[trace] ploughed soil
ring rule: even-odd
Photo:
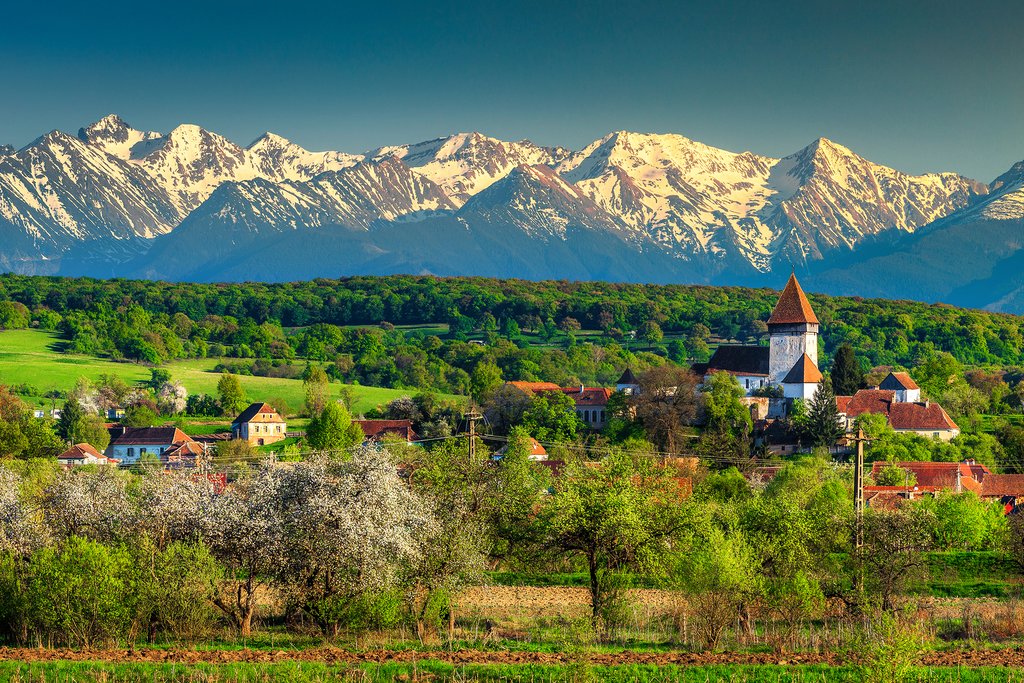
[[[543,652],[468,650],[446,651],[398,651],[376,650],[357,652],[334,648],[316,648],[289,651],[243,650],[147,649],[87,649],[81,650],[61,649],[0,648],[0,661],[72,661],[118,663],[158,663],[197,664],[317,662],[329,664],[406,663],[429,660],[459,665],[480,664],[555,664],[580,663],[582,659],[591,664],[607,666],[631,664],[662,665],[680,665],[759,664],[783,665],[825,664],[835,666],[853,663],[846,655],[837,653],[805,653],[801,654],[755,653],[620,652],[616,653],[590,653],[586,655]],[[927,653],[918,660],[922,666],[987,666],[1024,667],[1024,647],[998,650],[963,650]]]

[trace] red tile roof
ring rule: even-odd
[[[787,283],[768,321],[768,325],[779,324],[818,324],[819,322],[805,294],[793,273]]]
[[[249,406],[233,420],[232,424],[239,424],[251,422],[258,419],[261,422],[284,422],[283,419],[273,407],[264,402],[256,402]]]
[[[606,405],[611,395],[611,391],[606,388],[597,388],[586,387],[582,388],[560,388],[562,392],[574,399],[575,402],[578,407],[597,407]]]
[[[560,386],[554,383],[547,382],[510,381],[505,384],[511,385],[525,392],[531,392],[533,393],[545,391],[556,391],[561,390]]]
[[[895,399],[895,390],[877,390],[865,389],[859,391],[851,398],[846,407],[846,414],[852,418],[864,413],[877,413],[888,415],[891,406]]]
[[[982,479],[981,497],[999,497],[1010,496],[1024,499],[1024,474],[988,474]]]
[[[956,485],[958,469],[960,473],[961,487],[968,490],[981,491],[982,482],[992,474],[985,465],[971,463],[927,462],[911,461],[895,462],[898,467],[908,470],[914,474],[918,488],[933,487],[953,489]],[[872,464],[871,476],[875,479],[890,463],[886,461],[877,461]]]
[[[76,460],[91,457],[99,459],[105,459],[105,456],[97,451],[94,447],[87,443],[80,443],[74,445],[63,453],[57,456],[57,460]]]
[[[127,427],[122,435],[116,438],[112,445],[170,445],[185,441],[192,441],[191,437],[176,427]]]
[[[852,396],[836,396],[837,409],[839,413],[848,414],[848,406],[852,399]]]
[[[888,416],[890,425],[897,430],[906,430],[923,431],[930,430],[941,431],[958,429],[958,425],[953,421],[939,404],[930,402],[922,403],[910,403],[898,402],[891,405]]]
[[[363,431],[365,437],[369,440],[379,440],[389,435],[397,436],[409,442],[417,440],[418,436],[413,430],[413,424],[411,420],[372,420],[353,420]]]
[[[910,376],[907,372],[890,372],[888,376],[881,382],[880,387],[891,388],[896,388],[889,385],[895,385],[908,390],[920,389],[919,387]]]
[[[531,450],[528,457],[535,458],[546,458],[548,454],[543,445],[535,439],[531,437],[530,440],[531,446]],[[504,455],[508,448],[508,444],[507,443],[497,451],[496,455]]]
[[[804,384],[809,383],[814,384],[819,382],[824,378],[815,363],[811,359],[805,352],[782,381],[786,384]]]

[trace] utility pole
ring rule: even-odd
[[[476,463],[476,422],[483,417],[474,408],[463,416],[468,421],[469,447],[469,459],[471,463]]]
[[[863,428],[859,428],[855,437],[856,451],[854,477],[855,537],[855,555],[858,555],[857,560],[856,589],[863,593],[864,583],[863,569],[860,565],[859,551],[864,546],[864,511],[865,507],[864,490],[864,443],[868,441],[864,436]]]

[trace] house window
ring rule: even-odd
[[[140,457],[147,455],[147,449],[145,448],[140,448]]]
[[[749,389],[750,387],[750,379],[748,378],[746,379],[745,380],[745,388]]]
[[[134,448],[128,448],[127,451],[127,457],[130,458],[134,458]]]

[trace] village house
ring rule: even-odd
[[[1005,514],[1010,514],[1016,511],[1018,504],[1024,504],[1024,474],[996,474],[988,473],[983,477],[980,495],[983,500],[998,500],[1003,506]]]
[[[550,382],[508,381],[505,386],[512,386],[530,396],[548,392],[561,392],[573,399],[575,406],[575,411],[582,421],[591,429],[602,430],[608,423],[607,405],[612,393],[610,389],[599,387],[587,387],[583,385],[575,387],[563,387]],[[620,379],[620,385],[634,393],[640,389],[632,372],[627,370]],[[631,383],[623,385],[623,381]]]
[[[379,442],[386,439],[404,440],[409,446],[420,439],[414,430],[412,421],[407,419],[390,420],[380,419],[352,420],[357,425],[362,429],[365,439],[364,443],[370,443]]]
[[[112,440],[106,451],[107,457],[115,458],[125,465],[137,464],[142,458],[149,456],[160,458],[168,451],[173,451],[183,443],[194,442],[192,438],[176,427],[170,426],[160,427],[116,427],[111,430]]]
[[[59,464],[65,467],[70,467],[84,465],[119,465],[119,460],[108,457],[101,453],[91,445],[87,443],[80,443],[74,445],[66,451],[57,456],[57,460]]]
[[[948,442],[960,434],[959,427],[938,403],[926,400],[904,401],[906,397],[920,398],[920,391],[905,373],[891,373],[881,385],[903,385],[904,389],[862,389],[852,396],[836,396],[837,408],[846,430],[852,430],[857,417],[865,413],[885,415],[889,424],[897,433],[911,433]],[[906,387],[904,383],[909,383],[912,387]]]
[[[270,444],[286,439],[287,425],[284,419],[273,407],[266,403],[258,402],[252,404],[234,419],[231,426],[233,439],[243,440],[254,446],[261,446]]]
[[[534,438],[530,437],[530,443],[531,449],[528,455],[528,459],[532,461],[544,461],[548,460],[548,453],[542,444]],[[509,447],[506,442],[491,458],[498,461],[503,458]]]

